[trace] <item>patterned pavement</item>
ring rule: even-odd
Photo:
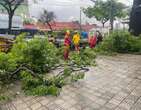
[[[139,55],[131,55],[125,54],[123,55],[119,55],[111,57],[107,57],[101,56],[97,58],[97,62],[98,66],[91,68],[90,67],[90,71],[86,73],[86,75],[85,79],[71,85],[68,85],[63,88],[61,93],[60,96],[56,97],[50,96],[39,97],[27,96],[29,97],[24,96],[15,99],[10,102],[6,103],[7,104],[0,105],[0,110],[141,110],[141,56]]]

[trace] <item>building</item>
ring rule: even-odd
[[[19,29],[23,28],[23,21],[21,17],[22,16],[18,16],[14,15],[13,17],[12,24],[12,29],[16,29],[14,28]],[[9,19],[7,14],[0,14],[0,29],[7,29],[8,27],[8,21]]]
[[[79,24],[75,22],[53,22],[51,23],[50,23],[53,30],[58,31],[66,29],[73,30],[79,30],[80,28],[80,24]],[[35,28],[40,30],[43,31],[50,31],[50,30],[49,26],[42,23],[37,23],[36,25],[32,24],[25,24],[24,27],[30,29],[35,29]],[[94,28],[96,28],[96,24],[90,24],[86,23],[88,24],[83,25],[85,24],[81,25],[81,29],[87,31],[87,32]]]

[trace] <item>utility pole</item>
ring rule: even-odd
[[[82,30],[82,11],[80,6],[80,33]]]

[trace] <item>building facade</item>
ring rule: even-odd
[[[16,29],[14,28],[19,29],[23,28],[23,21],[21,16],[17,16],[15,15],[13,16],[12,25],[12,29]],[[9,18],[8,20],[8,15],[6,14],[0,14],[0,29],[7,29],[8,27],[8,22]]]
[[[66,29],[73,30],[79,30],[80,29],[80,25],[78,23],[72,22],[59,22],[55,21],[55,22],[50,23],[51,26],[54,31],[61,31]],[[46,24],[38,23],[36,24],[25,24],[24,27],[26,29],[37,29],[43,31],[50,31],[50,27]],[[96,24],[87,24],[89,23],[81,25],[81,29],[85,31],[89,32],[91,29],[96,28]]]

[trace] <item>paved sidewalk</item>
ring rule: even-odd
[[[137,55],[128,55],[124,54],[126,55],[120,55],[112,57],[99,57],[97,60],[98,66],[90,69],[90,70],[86,75],[85,79],[74,84],[66,86],[63,89],[60,96],[58,97],[46,96],[48,97],[22,97],[14,100],[4,105],[1,105],[1,109],[4,110],[141,110],[141,56]]]

